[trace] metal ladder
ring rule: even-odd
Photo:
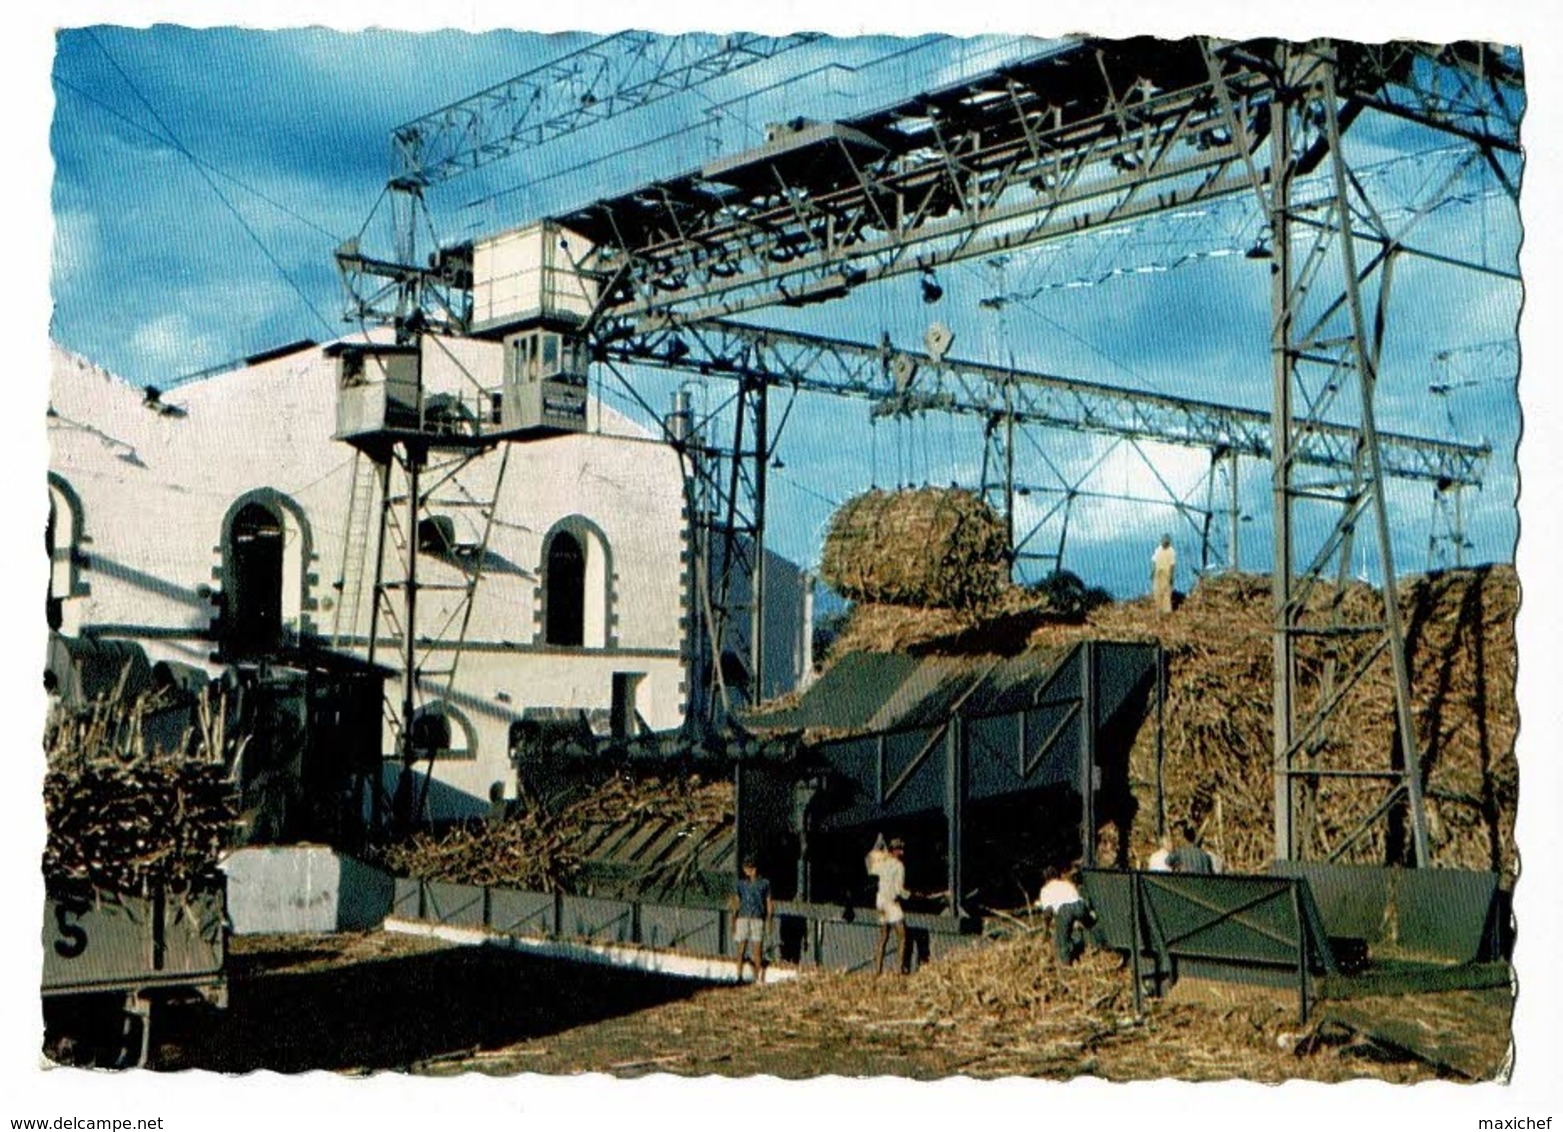
[[[421,636],[425,643],[414,658],[416,697],[420,707],[434,700],[450,702],[469,631],[476,594],[482,580],[499,502],[509,464],[510,445],[504,445],[491,493],[474,494],[456,478],[477,454],[472,452],[426,468],[434,484],[419,491],[417,514],[425,515],[434,507],[445,510],[454,506],[475,508],[482,519],[480,540],[472,549],[473,561],[457,565],[463,578],[455,582],[416,582],[418,592],[448,592],[458,594],[442,623]],[[409,503],[405,479],[400,493],[388,491],[379,508],[384,554],[375,588],[375,625],[384,627],[398,640],[406,634],[407,586],[405,571],[397,566],[406,561],[409,542],[419,537],[418,529],[409,529],[404,513]],[[399,746],[403,723],[397,707],[387,696],[386,717]],[[433,765],[429,766],[412,813],[423,815]],[[436,667],[429,663],[437,652],[448,653],[448,662]],[[440,489],[460,494],[435,497]]]
[[[336,584],[337,600],[331,637],[331,647],[335,650],[350,646],[357,632],[361,614],[365,569],[377,512],[375,501],[378,468],[374,461],[360,451],[355,454],[341,564]]]

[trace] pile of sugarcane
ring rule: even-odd
[[[436,833],[424,832],[386,846],[381,852],[381,862],[396,874],[479,885],[499,885],[535,891],[570,890],[591,848],[607,826],[649,821],[680,828],[681,842],[691,856],[733,821],[733,785],[728,781],[705,782],[698,775],[635,778],[621,774],[553,813],[535,807],[498,821]],[[664,868],[678,865],[677,860],[658,862]]]
[[[236,817],[236,796],[227,765],[243,746],[224,734],[223,712],[202,702],[197,724],[175,750],[152,750],[142,732],[143,720],[167,705],[158,694],[132,698],[117,694],[77,710],[54,704],[45,728],[47,768],[44,786],[47,840],[43,861],[44,874],[51,883],[77,883],[120,893],[143,893],[156,886],[179,891],[216,880],[218,856],[232,843]]]
[[[1046,620],[1031,633],[1030,646],[1051,648],[1087,637],[1160,642],[1167,651],[1168,679],[1161,766],[1157,767],[1156,714],[1148,715],[1134,740],[1129,768],[1140,811],[1132,834],[1137,861],[1155,849],[1156,782],[1160,779],[1170,822],[1192,822],[1231,868],[1261,869],[1273,858],[1272,611],[1268,577],[1230,573],[1199,581],[1176,614],[1162,615],[1144,598],[1100,606],[1080,626]],[[1512,567],[1498,565],[1405,578],[1397,588],[1411,678],[1412,704],[1424,777],[1426,821],[1433,860],[1442,866],[1517,872],[1513,827],[1518,795],[1515,619],[1519,601],[1519,582]],[[1361,771],[1389,769],[1395,745],[1394,686],[1389,658],[1381,654],[1344,696],[1342,713],[1312,755],[1321,767]],[[958,651],[1002,633],[987,633],[981,618],[879,604],[858,606],[832,651]],[[1384,799],[1384,781],[1365,778],[1326,778],[1300,806],[1308,856],[1329,857]],[[1298,646],[1298,696],[1303,707],[1318,700],[1332,672],[1342,688],[1356,660],[1375,644],[1369,635],[1305,638]],[[1374,588],[1355,582],[1341,589],[1317,586],[1310,603],[1310,623],[1319,624],[1334,603],[1351,623],[1382,621],[1382,597]],[[1387,843],[1393,825],[1380,821],[1344,851],[1343,859],[1380,864],[1405,848]]]
[[[1513,833],[1518,793],[1515,617],[1520,596],[1513,568],[1496,566],[1405,578],[1396,591],[1404,626],[1430,851],[1438,865],[1513,873],[1518,869]],[[1162,774],[1169,817],[1201,826],[1205,840],[1238,867],[1261,868],[1273,858],[1272,617],[1268,584],[1264,578],[1228,577],[1197,586],[1183,609],[1166,619],[1132,602],[1105,612],[1096,629],[1157,633],[1168,650],[1170,668]],[[1385,800],[1385,782],[1369,777],[1321,779],[1314,793],[1298,797],[1298,825],[1308,856],[1374,863],[1406,857],[1409,832],[1385,821],[1368,822],[1366,834],[1348,845],[1347,840]],[[1389,659],[1381,654],[1345,692],[1337,715],[1311,756],[1319,768],[1380,772],[1391,767],[1396,747],[1394,681]],[[1325,693],[1332,655],[1338,690],[1372,638],[1305,639],[1298,647],[1298,698],[1304,711]],[[1381,621],[1382,601],[1378,591],[1358,582],[1339,594],[1321,589],[1315,604],[1340,601],[1351,622]],[[1146,721],[1130,758],[1144,813],[1152,813],[1155,766],[1154,722]],[[1137,837],[1142,853],[1154,848],[1149,840]]]

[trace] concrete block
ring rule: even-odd
[[[227,878],[227,908],[233,934],[292,933],[322,933],[365,930],[378,925],[390,911],[396,884],[388,874],[322,846],[262,846],[239,849],[225,857],[221,866]]]

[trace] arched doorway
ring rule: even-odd
[[[231,520],[227,541],[228,557],[226,574],[223,647],[226,654],[234,657],[255,655],[276,647],[280,640],[283,614],[284,531],[281,517],[269,507],[253,502],[241,507]]]
[[[548,547],[545,578],[546,643],[553,645],[580,646],[584,643],[586,584],[586,554],[580,540],[570,532],[561,530],[553,535]]]
[[[46,606],[46,619],[50,630],[69,631],[66,621],[66,603],[86,592],[85,586],[78,584],[79,546],[83,538],[81,504],[78,496],[64,479],[51,473],[49,477],[49,508],[45,532],[46,551],[50,561],[50,575]]]
[[[64,508],[64,500],[56,501],[60,493],[50,484],[49,507],[45,533],[46,549],[50,562],[50,580],[46,603],[46,620],[50,630],[57,631],[63,626],[63,594],[59,585],[60,543],[68,539],[70,517],[59,513]],[[65,539],[59,538],[63,534]]]

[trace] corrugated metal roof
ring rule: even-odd
[[[1066,649],[1032,650],[1010,658],[991,655],[946,657],[882,653],[852,653],[840,659],[790,708],[757,712],[744,719],[745,726],[758,732],[821,731],[844,735],[934,726],[955,714],[986,715],[1031,705],[1065,655]]]

